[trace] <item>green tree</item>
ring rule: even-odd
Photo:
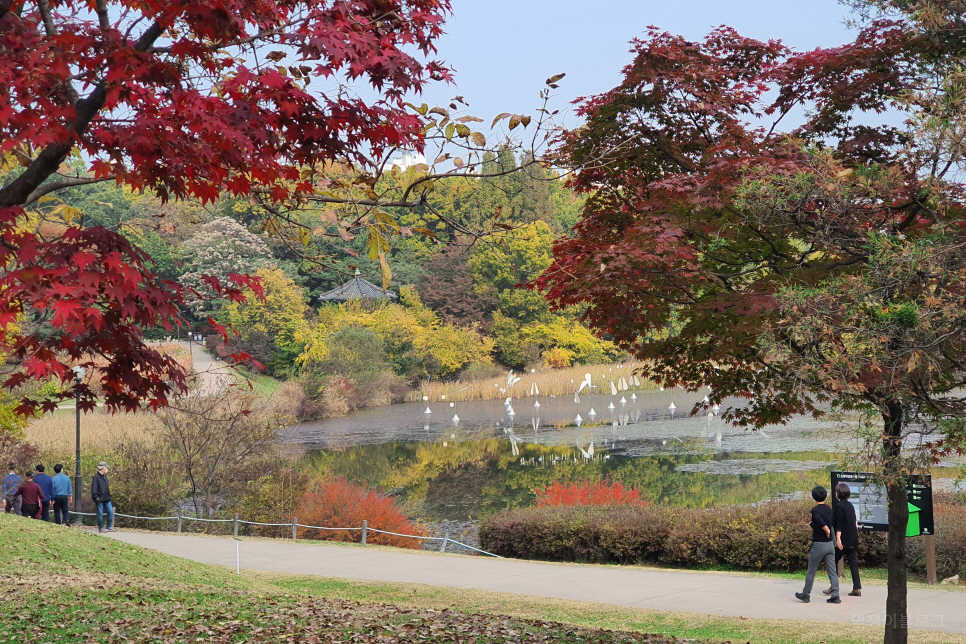
[[[546,301],[539,292],[516,288],[521,284],[530,281],[551,265],[554,234],[549,225],[542,221],[536,221],[502,235],[498,241],[480,247],[470,258],[470,265],[473,271],[474,287],[480,293],[492,292],[496,294],[499,309],[503,315],[522,323],[538,320],[550,311]]]

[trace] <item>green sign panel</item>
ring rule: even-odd
[[[848,501],[854,505],[859,529],[870,531],[889,531],[887,496],[885,486],[875,481],[872,474],[848,472],[831,472],[831,492],[833,510],[838,501],[833,491],[838,483],[846,483],[851,488],[851,495]],[[924,478],[917,475],[909,475],[907,479],[906,492],[909,514],[909,518],[906,528],[906,536],[934,535],[933,503],[932,498],[931,478],[928,474]]]

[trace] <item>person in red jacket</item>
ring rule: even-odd
[[[25,475],[25,482],[21,484],[14,496],[19,496],[22,500],[21,512],[22,516],[33,518],[40,518],[41,504],[46,498],[41,488],[37,483],[33,481],[34,472],[27,472]]]

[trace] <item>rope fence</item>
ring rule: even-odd
[[[432,537],[404,534],[368,527],[368,522],[364,520],[362,527],[344,527],[316,526],[298,523],[295,517],[290,523],[266,523],[242,520],[236,512],[234,519],[209,519],[184,515],[180,510],[175,516],[149,517],[114,513],[115,518],[149,521],[172,521],[177,522],[177,533],[181,534],[184,521],[193,521],[205,523],[231,523],[233,527],[233,536],[237,538],[239,526],[246,525],[268,527],[292,527],[292,540],[297,541],[297,528],[327,531],[343,531],[348,532],[361,531],[360,540],[361,545],[366,546],[369,532],[425,541],[441,542],[440,552],[445,552],[448,545],[453,544],[484,555],[503,559],[500,555],[488,552],[453,539],[447,534],[442,537]],[[71,515],[96,517],[96,513],[82,512],[71,512]]]

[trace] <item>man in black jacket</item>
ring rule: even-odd
[[[861,596],[861,585],[857,560],[858,532],[856,515],[854,505],[848,500],[851,495],[851,490],[847,483],[841,482],[835,488],[837,501],[834,512],[834,524],[836,549],[835,554],[836,566],[844,555],[849,565],[853,583],[853,590],[848,594],[852,596]],[[826,594],[831,594],[831,588],[822,592]]]
[[[103,533],[105,531],[104,516],[106,513],[107,519],[107,532],[114,532],[114,512],[107,474],[109,469],[108,464],[101,461],[98,465],[98,471],[93,478],[91,490],[92,499],[95,504],[98,530]]]
[[[841,603],[837,573],[834,560],[833,527],[833,514],[831,509],[825,502],[828,493],[824,487],[818,486],[813,489],[811,494],[815,504],[811,511],[811,520],[809,524],[813,531],[812,538],[812,547],[809,555],[808,566],[804,588],[801,593],[795,593],[796,598],[805,603],[809,602],[815,576],[820,565],[824,563],[827,572],[832,586],[830,596],[826,602],[836,604]]]

